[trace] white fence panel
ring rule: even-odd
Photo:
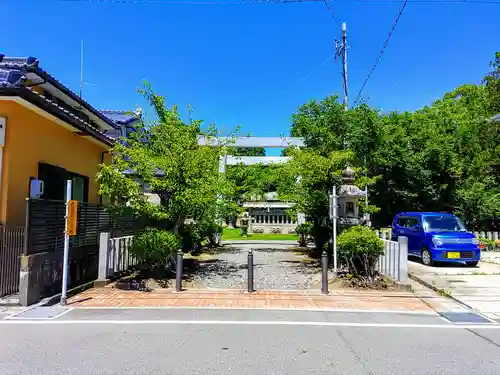
[[[126,271],[132,266],[137,265],[137,259],[131,254],[130,249],[133,240],[133,236],[127,236],[114,238],[110,238],[110,233],[100,233],[99,261],[98,280],[106,280],[112,277],[116,274]]]
[[[390,277],[394,280],[400,282],[407,282],[408,278],[408,241],[407,237],[399,237],[398,241],[393,241],[386,239],[386,233],[382,232],[380,236],[384,244],[384,254],[379,257],[378,265],[378,271],[382,274]]]

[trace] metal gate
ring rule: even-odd
[[[20,263],[20,258],[22,254],[24,246],[25,231],[23,226],[11,227],[0,226],[0,297],[16,293],[19,291]]]

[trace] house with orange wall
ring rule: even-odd
[[[37,58],[10,58],[0,54],[0,224],[9,225],[17,225],[24,224],[26,212],[26,199],[37,192],[39,198],[57,200],[66,200],[65,180],[72,179],[72,199],[92,203],[102,203],[96,178],[99,164],[110,161],[108,150],[113,143],[136,120],[136,116],[117,111],[99,111],[93,107],[41,68]],[[34,185],[37,191],[32,192]]]

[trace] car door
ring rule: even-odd
[[[419,217],[415,216],[407,218],[406,225],[406,235],[408,238],[408,250],[409,254],[416,256],[420,256],[421,250],[421,236],[422,226],[420,222]]]

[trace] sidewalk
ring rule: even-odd
[[[471,268],[457,266],[453,267],[437,266],[439,267],[427,267],[415,262],[409,262],[409,271],[412,278],[438,291],[443,295],[451,297],[456,301],[492,319],[496,320],[500,320],[500,264],[496,264],[488,261],[497,259],[491,256],[487,262],[483,261],[477,267]]]
[[[90,289],[69,299],[70,307],[194,307],[217,308],[263,308],[286,309],[320,309],[379,310],[386,310],[420,312],[433,312],[431,308],[411,293],[372,291],[335,291],[326,296],[318,293],[312,293],[292,291],[275,291],[248,293],[241,291],[224,291],[190,290],[177,293],[167,289],[156,290],[151,292],[121,290],[109,287]]]

